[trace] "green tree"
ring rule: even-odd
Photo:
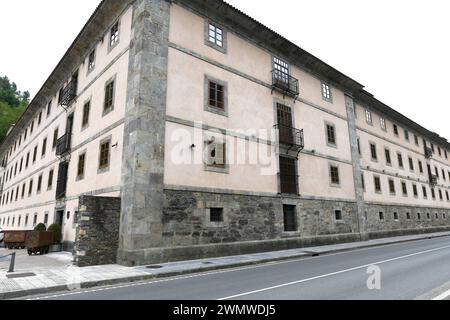
[[[18,120],[25,110],[29,102],[30,97],[30,93],[27,91],[22,92],[18,91],[15,83],[10,81],[8,77],[4,76],[5,77],[0,77],[0,144],[6,136],[8,129]]]

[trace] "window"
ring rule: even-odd
[[[416,145],[418,146],[419,144],[419,140],[417,135],[414,135],[414,140]]]
[[[383,212],[379,212],[379,218],[382,222],[384,219],[384,213]]]
[[[377,161],[377,154],[376,145],[374,143],[370,143],[371,156],[372,160],[373,161]]]
[[[109,167],[110,159],[110,141],[106,141],[101,144],[100,149],[99,169],[104,169]]]
[[[48,223],[48,215],[49,217],[48,213],[45,213],[44,218],[44,224],[47,225]]]
[[[402,183],[402,188],[403,196],[408,196],[407,187],[406,182],[402,182],[401,185]]]
[[[206,146],[208,154],[207,162],[207,166],[211,167],[220,168],[225,168],[226,166],[226,144],[224,143],[219,142],[209,141]]]
[[[38,178],[37,189],[37,193],[40,193],[42,189],[42,180],[43,178],[42,173]]]
[[[431,220],[431,216],[430,213],[427,213],[427,219],[430,220]]]
[[[290,205],[283,205],[284,223],[284,231],[287,232],[295,232],[298,230],[296,212],[296,206]]]
[[[446,193],[446,197],[447,201],[450,201],[450,196],[448,191],[444,192]]]
[[[38,146],[36,145],[33,152],[33,163],[37,162],[36,161],[37,156]]]
[[[366,116],[366,120],[367,124],[372,125],[373,123],[372,115],[371,111],[367,110],[365,112]]]
[[[95,61],[96,53],[95,49],[89,54],[88,61],[88,72],[93,70],[95,66]]]
[[[442,156],[441,148],[439,146],[438,148],[438,152],[439,156]]]
[[[409,141],[409,134],[408,130],[405,129],[404,132],[406,142],[407,141]]]
[[[416,185],[414,183],[413,186],[413,193],[414,197],[416,197],[417,199],[418,195],[418,190]]]
[[[26,158],[25,168],[27,169],[29,164],[30,154],[30,152],[28,152]]]
[[[327,141],[328,145],[336,146],[336,135],[335,126],[333,125],[327,124],[326,127],[327,137]]]
[[[34,118],[31,122],[30,131],[30,136],[33,132],[34,128]]]
[[[36,226],[37,222],[37,218],[38,218],[37,214],[34,214],[33,223],[33,227]]]
[[[110,40],[109,45],[111,49],[113,47],[118,43],[119,39],[119,22],[116,22],[112,27],[110,31]]]
[[[223,85],[216,82],[210,81],[209,82],[209,106],[214,108],[218,108],[219,109],[224,110],[225,102],[225,96],[224,87]]]
[[[358,152],[360,156],[361,154],[360,139],[360,138],[357,139],[357,142]]]
[[[208,30],[208,39],[209,43],[220,48],[224,48],[224,33],[223,29],[211,23],[209,23]]]
[[[394,133],[397,137],[399,135],[398,128],[399,127],[395,124],[394,123],[393,128]]]
[[[391,157],[390,154],[390,150],[386,148],[385,151],[386,164],[390,166],[392,165]]]
[[[366,191],[365,182],[364,173],[361,174],[362,187],[364,192]]]
[[[421,220],[421,213],[417,213],[417,219],[420,220]]]
[[[22,197],[22,200],[25,196],[26,183],[24,183],[22,187],[21,199]]]
[[[408,211],[406,214],[407,218],[407,220],[411,220],[411,215]]]
[[[77,180],[81,180],[84,179],[85,164],[86,154],[84,153],[82,154],[80,154],[78,159],[77,176]]]
[[[382,130],[386,131],[387,127],[386,129],[386,122],[384,118],[380,117],[380,126]]]
[[[32,194],[33,186],[33,179],[31,179],[29,185],[29,189],[28,194],[29,198]]]
[[[397,212],[394,212],[394,220],[397,221],[399,220],[399,217]]]
[[[445,149],[444,151],[444,154],[446,159],[448,159],[448,153]]]
[[[331,165],[330,168],[330,170],[331,184],[335,185],[339,185],[340,183],[339,168],[336,166]]]
[[[49,172],[48,183],[48,188],[46,189],[50,190],[52,189],[53,181],[54,171],[52,168]]]
[[[398,164],[399,168],[404,168],[403,163],[403,161],[402,154],[398,153],[397,156],[398,154]]]
[[[443,194],[441,189],[438,190],[440,200],[443,201]]]
[[[431,188],[432,199],[435,200],[436,198],[435,189],[433,188]]]
[[[42,120],[42,111],[40,111],[38,117],[38,125],[40,125]]]
[[[44,138],[42,148],[42,157],[45,157],[46,151],[47,142],[47,138]]]
[[[409,160],[409,166],[411,171],[414,171],[414,165],[413,160],[410,156],[408,160]]]
[[[375,175],[374,180],[375,192],[377,193],[381,193],[382,191],[381,186],[381,182],[380,177],[376,176]]]
[[[52,149],[55,149],[57,145],[58,137],[59,131],[58,133],[58,129],[57,127],[54,131],[52,145]]]
[[[323,99],[329,102],[333,101],[332,100],[332,94],[330,86],[328,84],[322,83],[322,95]]]
[[[90,101],[89,101],[85,103],[83,107],[82,124],[82,128],[84,128],[89,124],[90,106]]]
[[[335,210],[335,218],[338,222],[339,221],[343,220],[342,213],[342,211],[340,210]]]
[[[389,179],[389,189],[391,194],[394,195],[395,195],[396,191],[395,190],[395,184],[393,179]]]
[[[223,208],[210,208],[210,222],[215,223],[220,223],[224,221],[224,219]]]
[[[296,165],[296,159],[280,156],[280,184],[281,190],[279,191],[283,194],[298,194],[297,172]]]
[[[115,87],[114,89],[115,82],[116,81],[112,80],[108,82],[105,87],[105,98],[103,111],[106,113],[112,110],[114,106],[114,97]]]
[[[275,81],[279,82],[279,84],[285,86],[289,86],[289,64],[286,62],[278,58],[274,57],[273,61],[274,69],[274,75]]]
[[[419,169],[420,173],[423,173],[423,166],[421,161],[419,159],[418,163],[419,165]]]
[[[435,151],[434,144],[432,143],[430,143],[433,154],[435,153]]]
[[[52,100],[50,100],[47,106],[47,117],[49,117],[51,113],[52,104]]]

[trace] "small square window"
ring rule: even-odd
[[[290,205],[283,205],[284,225],[284,231],[287,232],[295,232],[298,230],[297,221],[296,206]]]
[[[223,208],[210,208],[210,222],[215,223],[220,223],[224,221],[224,219]]]
[[[340,210],[335,210],[335,219],[338,221],[342,221],[343,219],[342,215],[342,211]]]

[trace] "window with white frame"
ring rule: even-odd
[[[366,116],[366,120],[367,124],[373,125],[372,112],[366,109],[365,114]]]
[[[386,131],[386,122],[384,118],[382,117],[380,117],[380,125],[382,130]]]
[[[213,44],[223,48],[223,29],[222,29],[219,27],[210,23],[209,24],[208,36],[209,42],[211,42]]]
[[[331,102],[332,100],[332,94],[331,89],[329,85],[325,83],[322,83],[322,96],[324,100]]]

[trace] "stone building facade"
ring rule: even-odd
[[[450,229],[450,145],[446,140],[395,111],[364,90],[364,86],[333,68],[223,1],[181,0],[105,0],[100,5],[23,115],[0,147],[1,170],[0,226],[5,229],[31,229],[35,223],[62,223],[67,250],[73,250],[80,265],[115,262],[132,265],[271,250]],[[96,249],[94,236],[97,231],[105,240]]]

